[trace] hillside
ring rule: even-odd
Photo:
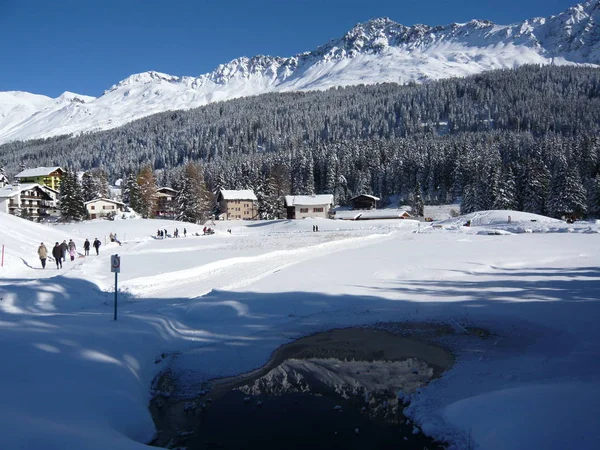
[[[177,76],[151,71],[132,75],[109,88],[98,98],[69,94],[53,99],[26,93],[0,93],[0,143],[28,139],[111,129],[145,116],[171,110],[191,109],[214,102],[272,92],[324,90],[334,87],[364,84],[423,82],[451,77],[462,77],[495,69],[512,68],[526,64],[555,65],[600,65],[600,36],[596,25],[600,19],[599,0],[592,0],[546,18],[533,18],[509,25],[498,25],[485,20],[473,20],[467,23],[438,26],[416,25],[408,27],[386,18],[373,19],[356,25],[344,35],[312,50],[289,57],[259,55],[239,58],[219,66],[212,72],[198,76]]]

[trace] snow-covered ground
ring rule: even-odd
[[[456,349],[457,363],[444,376],[412,395],[407,413],[427,434],[450,441],[455,448],[508,449],[600,449],[600,432],[596,424],[600,411],[600,256],[600,224],[588,222],[572,224],[514,211],[490,211],[428,224],[408,220],[359,222],[320,220],[253,222],[216,222],[216,235],[202,236],[202,227],[177,222],[136,219],[42,226],[0,213],[0,244],[4,245],[4,265],[0,270],[0,341],[3,363],[0,373],[0,449],[141,449],[153,437],[154,427],[148,407],[153,377],[168,366],[192,383],[245,372],[264,364],[274,349],[292,339],[324,329],[392,321],[433,321],[449,324],[461,332],[465,326],[489,328],[492,337],[478,340],[471,348]],[[80,257],[57,270],[52,261],[42,270],[35,250],[42,240],[50,251],[54,242],[72,238],[80,249],[85,238],[102,240],[99,256]],[[119,318],[113,322],[114,277],[108,264],[112,253],[121,255]],[[172,230],[187,231],[187,238],[155,239],[157,228]],[[116,232],[123,245],[107,242],[108,233]],[[320,232],[311,232],[317,222]]]

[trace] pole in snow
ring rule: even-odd
[[[118,274],[120,271],[120,257],[117,253],[111,256],[111,271],[115,273],[115,280],[114,303],[114,320],[117,321],[117,306],[118,284]]]

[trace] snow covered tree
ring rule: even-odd
[[[421,191],[421,185],[418,178],[415,185],[415,189],[414,191],[412,201],[412,212],[414,216],[423,217],[424,215],[424,204]]]
[[[589,214],[597,218],[600,218],[600,173],[592,180],[589,192],[589,203],[588,201],[589,206],[588,210]]]
[[[476,195],[475,188],[471,185],[467,185],[464,189],[460,210],[460,213],[464,215],[473,212],[477,210],[475,205]]]
[[[98,198],[110,198],[110,191],[107,176],[105,171],[98,168],[96,168],[84,173],[82,179],[82,189],[85,202]]]
[[[552,180],[548,202],[548,211],[551,216],[558,218],[569,218],[573,217],[580,218],[585,214],[587,210],[586,191],[575,168],[568,168],[565,158],[561,157],[557,163],[556,171]]]
[[[546,202],[548,198],[550,181],[551,178],[550,173],[540,153],[535,149],[531,156],[526,159],[523,170],[520,176],[519,182],[522,187],[520,192],[521,204],[521,209],[524,211],[539,214],[546,214]]]
[[[501,210],[509,210],[516,209],[516,189],[514,177],[510,168],[507,168],[499,178],[495,187],[492,209]]]
[[[87,216],[87,212],[85,208],[83,195],[81,187],[75,172],[66,170],[64,173],[61,180],[60,193],[60,201],[59,205],[61,213],[62,219],[67,221],[77,221],[81,220]]]
[[[204,180],[203,170],[200,164],[195,162],[188,162],[185,166],[179,184],[179,190],[175,200],[177,206],[178,214],[177,219],[185,222],[196,223],[206,220],[212,208],[212,203],[210,202],[209,193]]]
[[[0,187],[1,187],[10,183],[5,173],[5,171],[4,166],[1,166],[0,164]]]

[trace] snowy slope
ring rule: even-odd
[[[289,57],[256,56],[251,58],[243,57],[217,67],[213,72],[196,77],[180,77],[154,72],[135,74],[113,86],[97,99],[79,96],[83,102],[31,101],[32,94],[18,93],[25,99],[16,106],[4,108],[0,96],[0,142],[114,128],[141,117],[164,111],[198,107],[208,103],[269,92],[327,89],[336,86],[390,82],[402,83],[476,74],[487,70],[516,67],[527,63],[544,64],[600,64],[600,33],[596,24],[600,18],[599,0],[593,0],[548,18],[535,18],[507,26],[476,20],[467,23],[433,27],[422,25],[407,27],[387,19],[374,19],[356,26],[345,35],[314,50]],[[2,95],[10,94],[14,104],[15,93],[0,93]]]
[[[142,449],[155,433],[148,407],[154,375],[169,368],[191,387],[214,377],[240,374],[265,364],[274,349],[292,339],[326,329],[393,321],[430,321],[453,325],[459,333],[445,343],[457,357],[456,365],[440,379],[413,394],[407,413],[426,433],[449,442],[452,449],[598,449],[600,433],[594,422],[600,413],[600,330],[596,324],[600,311],[600,257],[597,251],[600,225],[593,223],[570,224],[516,211],[488,211],[469,227],[458,226],[466,217],[439,229],[409,220],[353,222],[318,219],[320,232],[312,232],[313,221],[217,222],[214,236],[199,236],[200,226],[161,220],[100,220],[47,227],[0,213],[0,242],[6,246],[5,266],[0,269],[0,345],[5,369],[0,372],[0,441],[2,449]],[[99,254],[66,262],[63,269],[40,268],[35,250],[40,240],[49,241],[72,238],[80,247],[85,237],[104,241]],[[477,230],[496,230],[509,214],[515,227],[534,221],[554,227],[498,236],[480,235]],[[113,276],[108,269],[111,253],[122,255],[119,321],[113,322]],[[175,227],[188,232],[187,238],[155,239],[156,230],[166,228],[171,234]],[[487,327],[492,334],[487,340],[463,334],[464,326]],[[104,240],[110,232],[117,232],[123,246]]]

